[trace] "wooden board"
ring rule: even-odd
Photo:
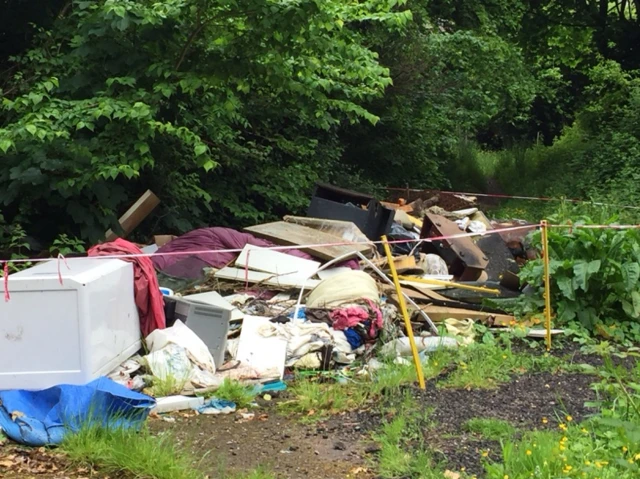
[[[280,245],[292,245],[299,246],[301,250],[305,251],[317,258],[324,260],[332,260],[347,255],[344,259],[355,256],[355,252],[359,251],[365,255],[371,256],[372,252],[369,245],[352,243],[329,246],[304,246],[308,245],[345,243],[344,239],[308,227],[292,223],[287,223],[282,221],[249,227],[243,230],[257,237],[266,239]]]
[[[226,267],[213,274],[215,278],[223,279],[241,282],[260,283],[272,286],[287,288],[296,288],[300,289],[304,286],[305,289],[312,289],[320,283],[320,280],[308,279],[294,275],[283,275],[279,276],[272,273],[268,273],[241,269],[232,267]]]
[[[119,223],[123,231],[122,237],[125,237],[129,234],[157,207],[161,200],[150,190],[148,190],[119,218]],[[119,237],[119,235],[110,229],[105,233],[106,241],[112,241]]]
[[[423,311],[435,322],[441,322],[448,318],[461,319],[472,319],[483,323],[492,322],[494,326],[502,326],[507,327],[512,325],[515,320],[514,316],[503,314],[499,314],[475,311],[471,310],[445,307],[430,305],[426,305],[419,308]]]
[[[243,249],[241,253],[236,260],[235,266],[239,268],[243,268],[247,267],[252,270],[270,273],[280,275],[291,275],[310,278],[314,276],[321,264],[318,262],[300,258],[277,251],[247,244]]]

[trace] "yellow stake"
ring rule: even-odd
[[[414,337],[412,327],[408,313],[404,296],[398,277],[393,258],[386,236],[382,236],[383,245],[389,263],[389,267],[398,297],[399,304],[403,317],[409,340],[415,365],[420,389],[425,390],[426,386],[419,356]]]
[[[544,294],[545,304],[545,315],[546,337],[546,342],[547,350],[551,350],[551,300],[550,283],[549,260],[548,227],[547,221],[543,220],[541,223],[542,249],[544,270],[544,286],[545,290]]]

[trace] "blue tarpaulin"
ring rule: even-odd
[[[88,424],[109,427],[140,427],[155,404],[155,399],[131,390],[105,377],[101,377],[85,385],[60,385],[38,391],[16,390],[0,391],[0,427],[8,437],[19,443],[32,446],[56,445],[61,443],[66,433],[70,431],[74,432]]]

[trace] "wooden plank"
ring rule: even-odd
[[[245,228],[245,231],[257,237],[266,239],[280,245],[289,245],[298,246],[303,250],[315,257],[324,260],[332,260],[347,255],[345,259],[356,255],[356,252],[371,256],[372,252],[370,246],[366,244],[358,244],[354,243],[335,245],[337,243],[346,243],[344,239],[308,227],[292,223],[287,223],[282,221]],[[318,245],[316,244],[329,245],[333,246],[304,246],[307,245]]]
[[[320,267],[321,263],[289,255],[278,251],[251,245],[246,245],[237,259],[235,263],[235,267],[242,268],[247,267],[252,270],[270,273],[280,275],[294,275],[298,277],[303,277],[310,278],[314,276]]]
[[[505,327],[512,326],[515,321],[515,317],[510,315],[482,312],[465,309],[451,308],[432,305],[426,305],[419,307],[435,322],[441,322],[448,318],[459,319],[472,319],[484,323],[490,323],[494,326],[501,326]]]
[[[288,223],[296,224],[312,228],[334,236],[339,237],[346,241],[358,243],[370,241],[367,237],[353,222],[315,218],[291,216],[286,216],[282,219]]]
[[[272,286],[288,288],[296,288],[300,289],[304,286],[305,289],[312,289],[320,283],[320,280],[307,279],[305,283],[305,278],[295,275],[283,275],[279,276],[269,273],[254,271],[231,267],[225,267],[215,273],[214,277],[221,279],[243,282],[247,281],[250,283],[262,283]]]
[[[119,219],[119,223],[123,231],[121,237],[125,237],[129,234],[156,208],[160,202],[160,200],[151,190],[147,190]],[[106,241],[112,241],[121,236],[109,229],[105,234]]]

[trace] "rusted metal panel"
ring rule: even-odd
[[[436,253],[442,256],[450,267],[450,272],[455,275],[466,276],[471,276],[471,271],[464,271],[469,269],[479,271],[484,270],[488,264],[488,259],[469,236],[443,240],[438,240],[424,244],[423,250],[426,252],[433,252],[434,248]],[[463,233],[455,222],[449,220],[442,216],[430,213],[425,214],[423,226],[421,233],[421,238],[429,238],[459,235]]]

